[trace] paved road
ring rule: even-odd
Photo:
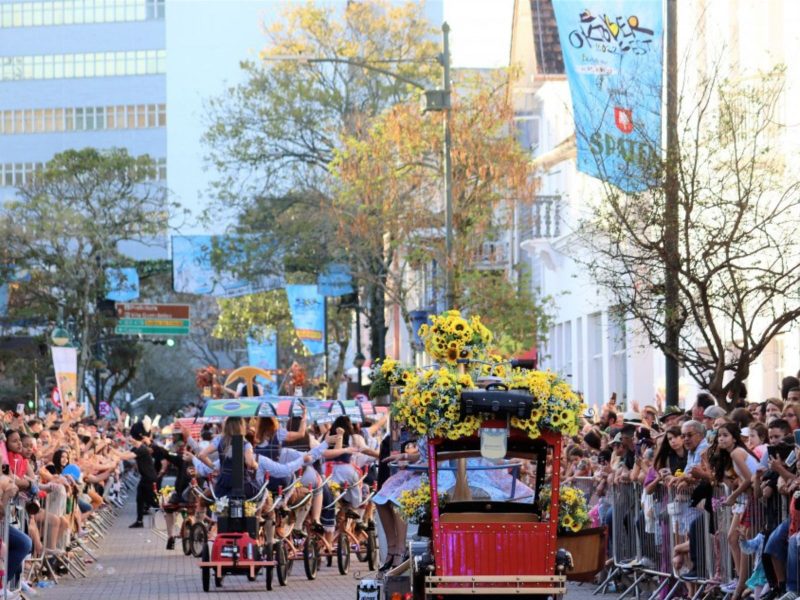
[[[354,562],[349,576],[339,576],[335,566],[322,568],[317,580],[309,581],[305,578],[301,564],[297,564],[287,586],[280,588],[275,580],[273,592],[266,593],[263,576],[256,582],[248,582],[245,577],[230,577],[225,579],[223,588],[213,589],[207,595],[202,591],[200,573],[196,559],[184,556],[180,550],[166,551],[164,539],[155,531],[147,529],[129,529],[128,525],[134,520],[134,508],[132,498],[102,544],[98,554],[98,562],[90,567],[89,577],[80,580],[62,579],[59,585],[38,591],[37,600],[207,600],[215,598],[269,598],[275,600],[353,600],[357,583],[354,574],[363,564]],[[569,600],[590,600],[592,587],[588,586],[570,586]]]

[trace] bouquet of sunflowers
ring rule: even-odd
[[[369,392],[371,398],[388,395],[392,386],[403,386],[413,375],[413,370],[409,368],[402,368],[397,360],[387,357],[382,361],[374,363],[371,373],[371,377],[372,383]]]
[[[169,485],[161,487],[158,491],[158,495],[160,502],[162,506],[168,503],[170,498],[172,494],[175,490],[175,486],[167,486]]]
[[[481,423],[477,416],[469,416],[460,421],[460,395],[462,390],[475,387],[472,379],[469,374],[462,374],[444,367],[437,370],[427,370],[419,376],[415,375],[409,379],[399,399],[392,404],[392,415],[420,435],[453,439],[472,435],[477,432]]]
[[[468,320],[464,318],[458,310],[449,310],[440,315],[431,317],[431,325],[421,325],[418,333],[424,344],[425,350],[434,360],[453,366],[457,364],[458,359],[469,359],[484,351],[486,347],[492,340],[492,332],[481,323],[480,317],[474,315]]]
[[[585,496],[582,491],[567,485],[562,485],[559,491],[559,513],[558,518],[560,530],[566,532],[579,532],[589,521],[588,509]],[[544,511],[549,510],[551,499],[551,486],[543,486],[541,490],[539,501],[540,508]]]
[[[524,390],[533,395],[534,403],[530,418],[526,420],[513,416],[511,420],[511,425],[527,432],[530,438],[539,437],[541,428],[545,428],[569,436],[577,435],[580,428],[580,418],[586,408],[579,396],[572,391],[571,387],[554,373],[549,372],[514,369],[506,381],[509,389]]]
[[[252,517],[256,515],[257,506],[256,502],[246,501],[244,508],[244,513],[246,517]]]
[[[404,490],[399,497],[399,509],[402,516],[406,521],[416,524],[420,523],[429,511],[431,500],[431,487],[428,478],[423,475],[420,480],[419,485],[415,490]],[[439,494],[439,503],[441,507],[446,501],[446,494]]]
[[[510,423],[514,427],[525,431],[530,438],[539,438],[543,428],[569,436],[577,435],[580,427],[580,419],[585,409],[583,402],[567,383],[551,372],[510,369],[500,356],[489,352],[487,347],[493,336],[476,315],[465,319],[459,311],[452,310],[433,317],[430,325],[421,325],[419,335],[424,340],[426,351],[442,366],[421,373],[400,369],[394,359],[387,359],[379,368],[382,376],[393,385],[405,384],[400,398],[392,403],[392,416],[419,435],[454,439],[470,436],[478,432],[482,421],[482,415],[470,415],[461,420],[461,391],[475,387],[473,377],[490,376],[498,378],[511,390],[522,390],[531,394],[534,400],[530,419],[512,417]],[[470,373],[457,371],[458,359],[477,359],[483,362],[478,366],[473,366]]]

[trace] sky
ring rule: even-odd
[[[196,215],[210,203],[206,192],[214,174],[204,170],[203,150],[200,139],[206,127],[205,106],[207,99],[224,93],[226,88],[240,81],[239,60],[254,58],[265,43],[259,25],[277,19],[288,0],[169,0],[166,5],[168,78],[167,83],[167,101],[169,185],[174,198]],[[508,65],[513,0],[429,0],[425,6],[430,19],[438,24],[444,16],[451,28],[450,40],[453,66],[477,68],[498,67]],[[198,224],[180,227],[183,234],[204,232],[208,227]],[[223,233],[218,229],[209,233]]]

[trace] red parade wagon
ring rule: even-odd
[[[431,439],[428,446],[428,466],[431,489],[431,551],[412,558],[412,579],[415,599],[475,595],[497,599],[521,595],[559,598],[566,592],[566,570],[570,567],[571,556],[557,546],[560,459],[562,442],[560,434],[543,429],[539,438],[531,439],[526,432],[510,426],[510,417],[530,415],[531,396],[514,391],[476,390],[462,393],[462,415],[491,412],[495,420],[483,420],[481,434],[454,440],[441,438]],[[507,493],[502,499],[493,499],[471,484],[470,474],[483,472],[484,478],[509,478],[503,485]],[[456,484],[452,490],[439,490],[439,473],[448,471],[456,473]],[[541,506],[539,500],[542,489],[549,486],[551,492],[548,506]],[[446,491],[448,497],[442,504],[439,495]],[[481,455],[492,459],[478,461]]]

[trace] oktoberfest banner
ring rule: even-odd
[[[275,331],[271,331],[261,339],[257,339],[252,337],[247,338],[248,365],[261,368],[273,374],[273,381],[268,381],[261,377],[257,378],[258,382],[262,384],[266,394],[277,394],[277,336]]]
[[[67,410],[73,408],[77,401],[77,350],[74,348],[52,346],[51,348],[58,391],[61,399],[61,406],[62,410]]]
[[[325,326],[324,299],[320,294],[316,285],[286,285],[286,292],[297,336],[311,354],[319,354],[324,352],[324,330]]]
[[[641,192],[657,183],[656,169],[660,159],[663,55],[663,27],[662,0],[553,0],[555,14],[566,74],[570,87],[576,131],[578,170],[608,182],[627,192]]]

